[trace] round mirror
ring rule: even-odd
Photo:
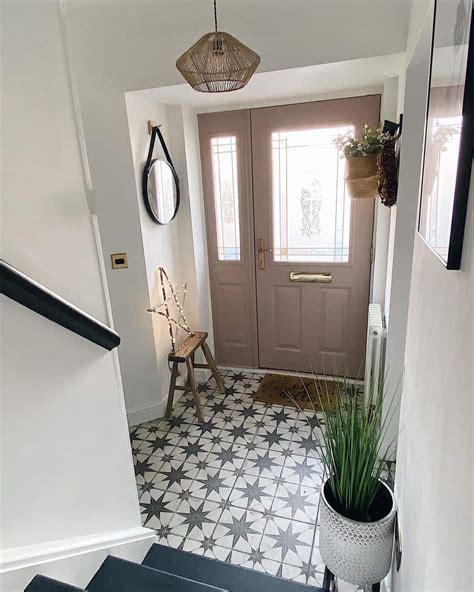
[[[175,216],[179,206],[179,187],[175,170],[168,162],[159,159],[155,159],[147,172],[146,189],[146,202],[147,208],[152,218],[159,224],[168,224]]]

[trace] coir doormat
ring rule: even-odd
[[[264,376],[254,396],[255,401],[263,403],[279,405],[285,405],[294,407],[298,406],[303,409],[315,409],[322,412],[320,397],[324,405],[326,408],[329,402],[330,408],[334,408],[337,402],[337,392],[338,384],[332,380],[326,380],[320,379],[269,373]],[[319,388],[320,396],[318,396],[317,388]],[[289,393],[290,397],[285,394]]]

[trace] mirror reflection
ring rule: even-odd
[[[157,221],[161,224],[168,224],[173,218],[177,209],[177,191],[174,174],[170,165],[164,160],[157,159],[152,164],[148,176],[147,188],[149,205]]]

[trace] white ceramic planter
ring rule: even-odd
[[[321,503],[319,548],[321,557],[330,571],[346,582],[360,586],[367,586],[381,581],[387,574],[390,569],[394,536],[394,527],[396,511],[396,504],[392,491],[382,482],[390,494],[392,502],[392,508],[389,514],[378,521],[368,523],[351,520],[336,512],[329,504],[324,493],[327,480],[321,490]]]

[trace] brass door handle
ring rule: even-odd
[[[261,270],[265,269],[265,253],[270,253],[273,251],[270,249],[266,249],[264,245],[264,241],[263,239],[259,239],[257,245],[258,245],[257,254],[258,264],[258,268]]]

